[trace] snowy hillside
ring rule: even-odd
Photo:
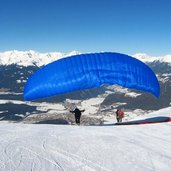
[[[16,64],[22,66],[40,66],[44,65],[61,58],[68,56],[77,55],[75,54],[80,54],[79,52],[75,51],[65,54],[60,52],[42,53],[36,52],[31,50],[29,51],[24,51],[13,50],[13,51],[0,52],[0,65],[7,65]],[[140,53],[139,53],[130,56],[133,56],[138,59],[143,61],[144,62],[152,62],[157,61],[171,63],[171,55],[167,55],[162,57],[152,57],[146,54]]]
[[[158,123],[142,125],[133,125],[117,126],[110,123],[115,123],[115,117],[113,117],[113,121],[100,126],[86,126],[64,125],[48,125],[28,124],[0,123],[1,136],[0,137],[0,170],[3,171],[31,171],[29,170],[35,171],[39,170],[44,171],[50,170],[51,171],[128,171],[170,171],[171,165],[171,135],[170,130],[171,126],[171,122]],[[171,117],[171,107],[146,115],[146,118],[152,119],[156,117]],[[134,120],[145,119],[141,115],[141,118],[134,118]]]

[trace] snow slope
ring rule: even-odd
[[[1,122],[0,125],[1,134],[0,139],[0,171],[31,171],[37,171],[39,170],[44,171],[94,171],[170,171],[171,165],[171,122],[146,125],[117,126],[113,124],[108,124],[101,126],[86,126],[64,125],[42,125],[5,123]],[[160,116],[171,117],[171,107],[146,115],[146,118],[156,117]],[[141,115],[141,118],[136,119],[145,119]],[[115,123],[115,118],[113,120]]]

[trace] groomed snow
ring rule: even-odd
[[[65,125],[53,125],[23,124],[5,123],[1,122],[0,125],[1,134],[0,139],[0,170],[3,171],[39,171],[37,170],[45,171],[49,170],[50,171],[104,171],[170,171],[171,165],[171,122],[143,125],[134,125],[116,126],[112,124],[107,124],[103,126],[87,126]],[[164,117],[171,117],[171,107],[146,115],[146,118],[157,117],[159,116]],[[144,119],[144,116],[138,119]],[[115,123],[115,118],[113,120]]]

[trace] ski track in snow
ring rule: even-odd
[[[171,122],[164,123],[161,123],[145,125],[136,125],[128,126],[130,125],[116,126],[88,126],[66,125],[49,125],[2,123],[0,125],[1,134],[0,139],[0,171],[48,171],[116,171],[170,171],[171,165],[171,135],[170,130]],[[171,109],[167,113],[171,114]]]

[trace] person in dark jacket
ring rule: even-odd
[[[76,107],[73,111],[70,111],[70,112],[75,114],[75,120],[76,124],[80,125],[80,120],[82,112],[86,111],[85,110],[81,110]]]

